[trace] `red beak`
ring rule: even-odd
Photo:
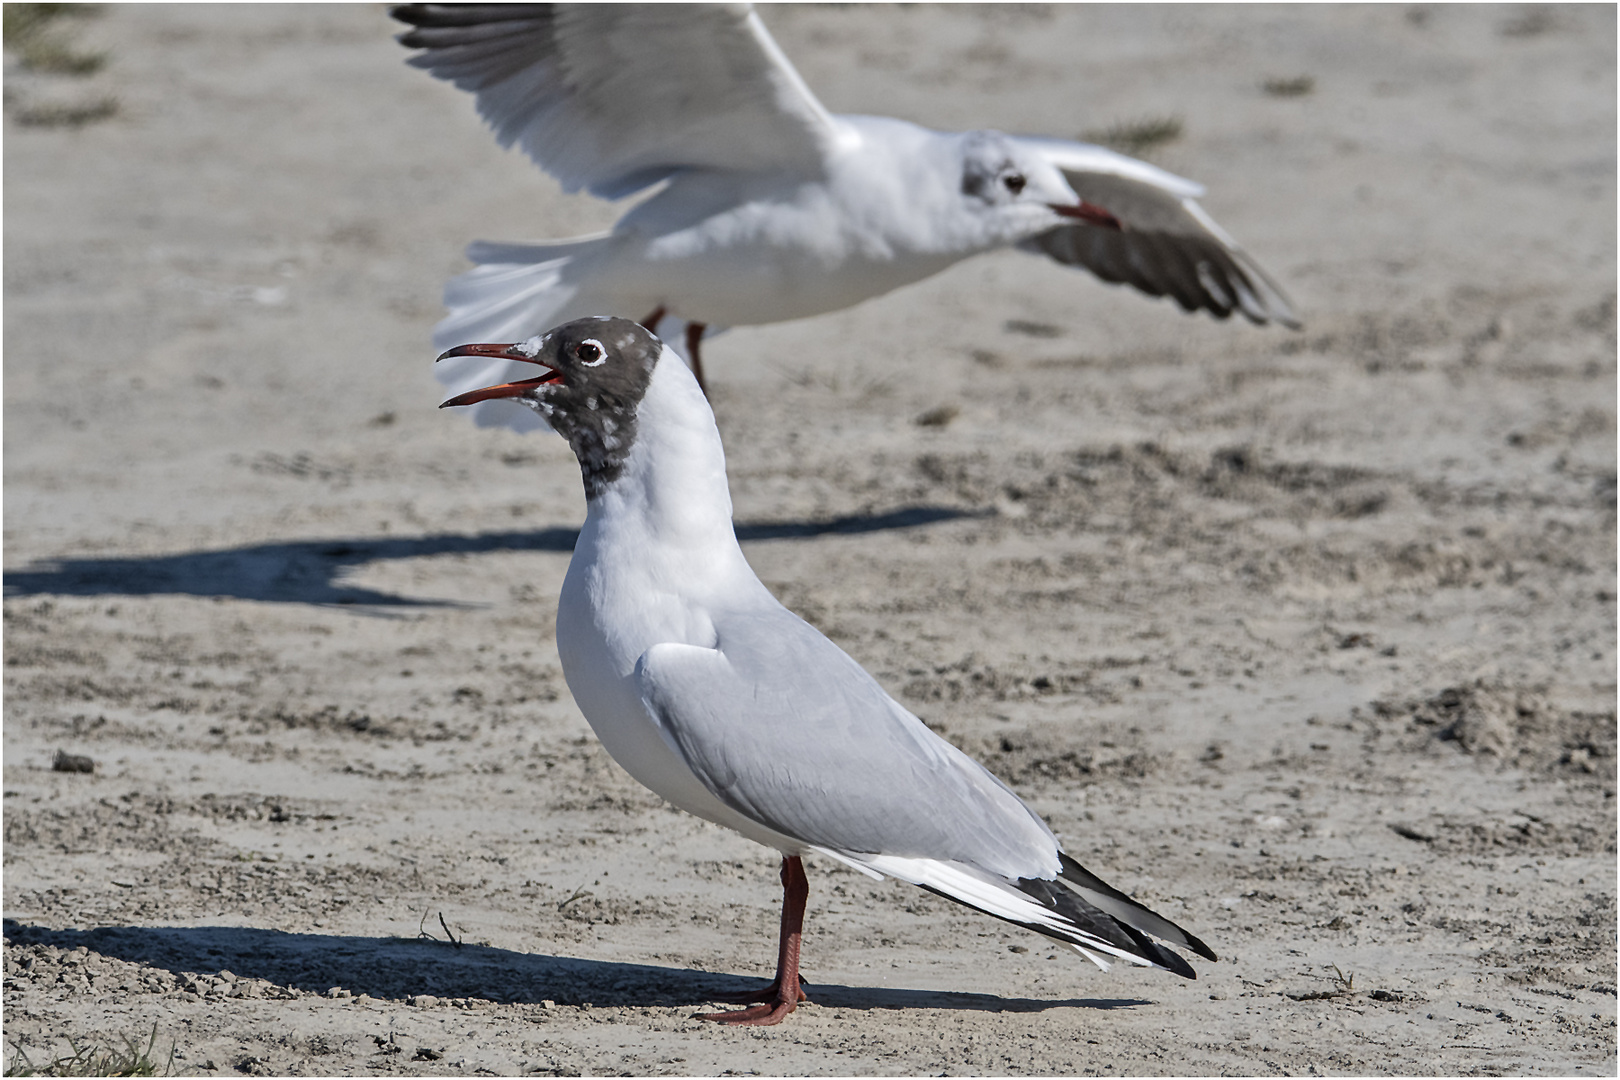
[[[1103,208],[1082,200],[1076,205],[1047,204],[1056,212],[1062,216],[1075,218],[1089,224],[1118,231],[1124,231],[1124,226],[1115,216]]]
[[[540,377],[487,387],[458,395],[441,403],[440,408],[468,405],[486,400],[521,396],[534,387],[564,381],[561,372],[551,368],[524,350],[527,342],[510,344],[467,344],[450,349],[436,359],[441,360],[454,357],[472,356],[513,360],[538,365],[546,373]]]

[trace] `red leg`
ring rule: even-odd
[[[666,313],[666,306],[660,305],[648,316],[640,321],[640,325],[656,335],[658,323],[662,321]]]
[[[752,1007],[732,1012],[698,1014],[695,1018],[731,1025],[768,1026],[780,1023],[793,1011],[798,1003],[808,999],[801,987],[799,965],[804,913],[808,894],[808,882],[799,856],[784,857],[780,874],[784,892],[777,977],[758,994],[747,996],[744,1000],[763,1002]]]
[[[686,342],[687,350],[693,372],[706,398],[707,392],[700,356],[700,342],[707,324],[695,322],[688,322],[686,329]]]

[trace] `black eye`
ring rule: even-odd
[[[1026,184],[1026,178],[1022,175],[1017,173],[1013,173],[1003,177],[1003,185],[1012,195],[1018,195],[1024,188]]]
[[[587,342],[576,346],[574,353],[577,359],[587,364],[593,364],[599,361],[602,355],[602,350],[593,342]]]

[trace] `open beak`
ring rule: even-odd
[[[441,403],[440,408],[469,405],[486,400],[521,396],[533,388],[544,385],[563,382],[562,374],[539,360],[526,349],[534,349],[530,341],[511,344],[467,344],[450,349],[436,359],[441,360],[454,357],[471,356],[519,361],[538,365],[545,373],[539,377],[492,386],[457,395]]]
[[[1077,219],[1088,224],[1117,231],[1124,231],[1124,226],[1115,216],[1106,210],[1082,199],[1075,205],[1048,204],[1058,215]]]

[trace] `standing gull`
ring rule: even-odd
[[[1104,970],[1116,959],[1196,978],[1188,963],[1153,937],[1215,960],[1209,946],[1105,883],[1064,853],[1047,825],[999,780],[908,712],[839,647],[779,603],[752,572],[735,538],[722,446],[708,402],[682,358],[642,326],[620,318],[580,319],[518,344],[464,344],[441,357],[484,357],[540,367],[539,376],[457,395],[446,406],[505,399],[533,409],[568,440],[580,463],[589,508],[562,588],[557,619],[558,650],[569,689],[605,748],[631,775],[674,805],[782,852],[784,899],[777,976],[740,1011],[706,1014],[704,1018],[732,1024],[778,1024],[804,998],[797,969],[808,886],[800,858],[818,853],[877,878],[893,876],[1070,945]]]
[[[469,341],[522,339],[564,320],[600,312],[638,315],[654,331],[665,318],[685,321],[686,350],[702,384],[698,344],[706,327],[770,323],[836,311],[936,274],[964,258],[1003,247],[1017,246],[1221,318],[1238,311],[1255,324],[1299,325],[1286,298],[1249,255],[1196,204],[1202,186],[1096,145],[991,132],[944,133],[890,117],[830,115],[813,95],[749,5],[412,4],[393,9],[395,18],[414,25],[399,41],[420,51],[409,62],[476,94],[477,107],[503,146],[517,145],[567,190],[614,200],[655,189],[605,233],[542,243],[474,243],[467,251],[476,268],[450,281],[444,295],[450,313],[434,331],[441,349]],[[495,399],[474,410],[479,425],[540,426],[534,414]],[[457,390],[512,376],[512,365],[500,360],[440,377]]]

